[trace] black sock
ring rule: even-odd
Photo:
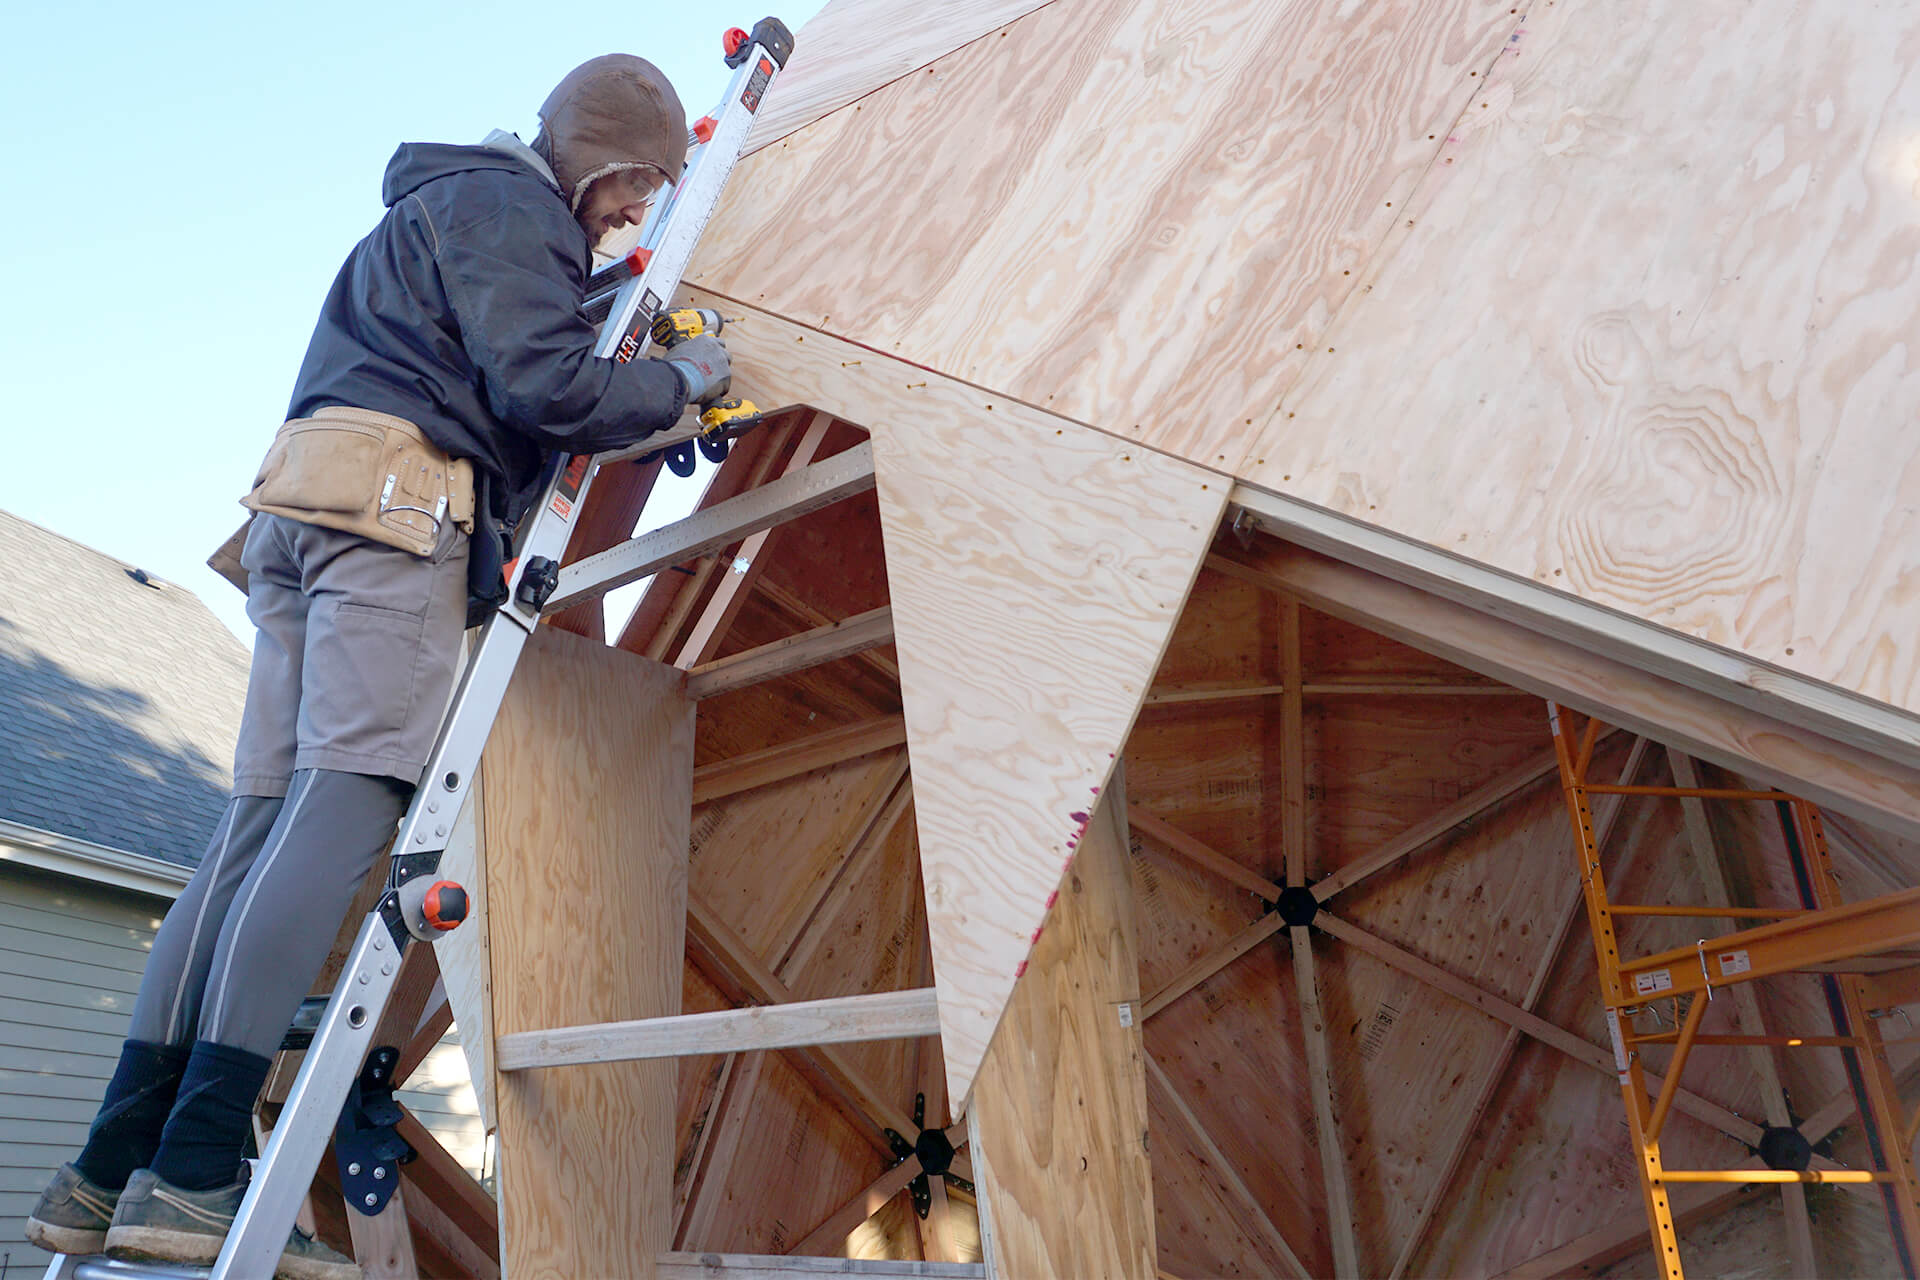
[[[203,1039],[194,1044],[158,1149],[149,1167],[164,1181],[183,1190],[208,1191],[236,1183],[256,1099],[272,1064],[269,1058]]]
[[[157,1149],[189,1057],[188,1048],[127,1039],[84,1148],[74,1162],[86,1179],[108,1190],[122,1190],[131,1172],[148,1164]]]

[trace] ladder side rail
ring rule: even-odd
[[[713,136],[695,152],[693,162],[674,189],[670,214],[658,225],[658,238],[644,272],[620,285],[594,354],[623,364],[646,352],[652,320],[671,300],[712,215],[750,129],[761,96],[779,70],[770,53],[756,43],[752,54],[734,73]],[[542,558],[557,564],[564,556],[574,522],[601,464],[636,452],[630,448],[591,458],[584,455],[562,457],[521,544],[503,611],[529,631],[539,620],[541,601],[522,602],[520,587],[529,568]],[[662,448],[667,432],[648,437],[644,452]],[[772,73],[760,79],[762,66],[772,66]]]
[[[1862,1047],[1842,1049],[1861,1109],[1870,1150],[1887,1180],[1881,1187],[1888,1211],[1890,1232],[1904,1275],[1913,1280],[1920,1257],[1920,1185],[1909,1145],[1903,1140],[1906,1129],[1898,1092],[1878,1028],[1866,1011],[1863,980],[1856,974],[1828,974],[1822,979],[1836,1013],[1836,1033],[1860,1037]],[[1791,820],[1783,822],[1797,873],[1804,866],[1815,904],[1824,910],[1840,906],[1840,893],[1818,808],[1796,797],[1788,806]]]
[[[1577,743],[1563,708],[1549,701],[1548,716],[1573,833],[1603,996],[1603,1013],[1610,1037],[1655,1259],[1665,1280],[1683,1280],[1676,1226],[1657,1139],[1658,1129],[1638,1049],[1629,1047],[1632,1031],[1626,1020],[1619,977],[1619,947],[1609,907],[1586,786],[1586,773],[1596,741],[1597,721],[1590,720]],[[1677,1087],[1679,1062],[1669,1066],[1663,1095]]]
[[[212,1280],[234,1280],[273,1273],[351,1081],[357,1076],[397,980],[401,953],[412,938],[399,906],[398,890],[405,881],[431,875],[444,849],[518,659],[540,615],[540,600],[521,600],[519,586],[533,557],[561,558],[596,468],[591,457],[577,456],[558,460],[520,551],[506,604],[487,623],[436,740],[426,772],[395,838],[389,891],[364,922],[275,1129],[212,1270]],[[642,303],[670,297],[715,206],[766,89],[779,72],[779,61],[756,43],[730,83],[727,109],[680,193],[647,272],[623,286],[601,337],[600,350],[618,353],[625,340],[628,359],[644,349],[652,314],[640,314]],[[721,148],[733,148],[722,163]]]

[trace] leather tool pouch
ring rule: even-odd
[[[424,558],[434,554],[447,521],[471,533],[474,519],[474,473],[470,461],[450,458],[407,420],[367,410],[328,406],[310,418],[291,420],[281,427],[242,505],[257,513],[264,512],[365,537]],[[238,565],[238,549],[244,538],[244,527],[211,558],[208,564],[244,590],[245,574]]]

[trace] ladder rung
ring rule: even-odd
[[[49,1274],[61,1280],[204,1280],[211,1275],[211,1268],[154,1262],[148,1263],[134,1263],[100,1256],[85,1258],[66,1258],[59,1270]]]
[[[561,569],[559,586],[543,612],[554,613],[652,574],[688,558],[713,551],[744,538],[871,489],[874,484],[871,442],[865,442],[670,524]]]
[[[1789,801],[1794,797],[1782,792],[1745,789],[1667,787],[1663,786],[1580,783],[1576,789],[1591,794],[1607,794],[1637,796],[1657,796],[1681,798]]]
[[[1866,1048],[1866,1042],[1859,1037],[1837,1036],[1776,1036],[1725,1034],[1719,1035],[1702,1034],[1694,1036],[1694,1045],[1805,1047],[1841,1047]],[[1626,1037],[1628,1043],[1633,1045],[1652,1044],[1672,1044],[1678,1039],[1678,1033],[1673,1031],[1662,1032]]]
[[[1797,1183],[1856,1184],[1893,1181],[1893,1176],[1887,1172],[1848,1169],[1828,1170],[1811,1169],[1804,1172],[1767,1169],[1734,1169],[1730,1170],[1665,1170],[1654,1181],[1672,1183]]]
[[[1609,903],[1607,909],[1611,914],[1634,916],[1706,917],[1781,919],[1807,914],[1805,908],[1721,907],[1683,905],[1649,905],[1629,904],[1625,905]]]

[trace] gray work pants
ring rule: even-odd
[[[349,535],[265,514],[254,521],[241,559],[249,574],[248,614],[259,629],[236,755],[234,794],[194,878],[171,907],[155,942],[134,1009],[129,1038],[178,1046],[204,1039],[270,1057],[323,962],[352,896],[389,842],[424,767],[451,689],[465,616],[467,538],[450,527],[429,559]]]

